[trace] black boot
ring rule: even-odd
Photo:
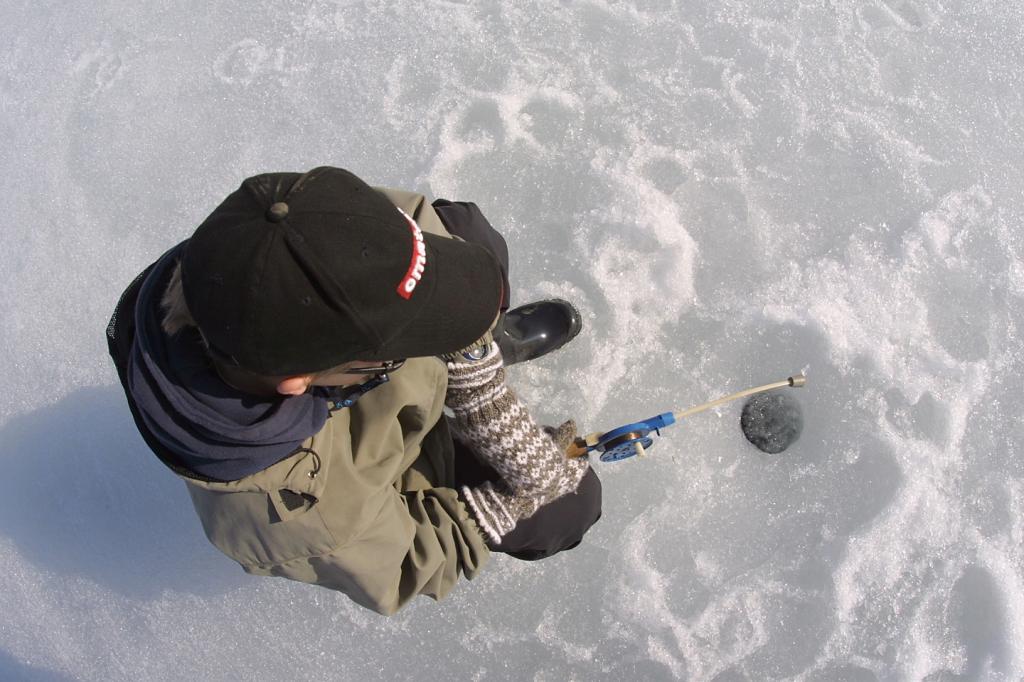
[[[569,302],[559,299],[551,299],[524,305],[508,311],[499,322],[494,331],[494,337],[500,348],[506,365],[510,365],[538,358],[561,347],[573,339],[582,330],[582,321],[578,310]]]

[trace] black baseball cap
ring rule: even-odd
[[[495,257],[485,248],[456,239],[426,233],[385,196],[346,170],[321,166],[306,173],[269,173],[248,178],[201,224],[186,245],[182,258],[182,283],[187,306],[215,357],[251,371],[268,375],[300,374],[325,370],[353,360],[387,360],[449,353],[470,345],[487,331],[499,312],[503,290],[501,269]]]

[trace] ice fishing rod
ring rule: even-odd
[[[803,387],[806,383],[806,377],[802,374],[796,374],[784,380],[738,392],[682,411],[666,412],[645,420],[625,425],[604,433],[596,432],[576,439],[567,449],[566,453],[568,458],[576,458],[584,456],[595,450],[600,453],[600,461],[605,462],[614,462],[637,455],[643,456],[646,450],[653,446],[655,440],[649,435],[653,431],[661,437],[661,429],[689,416],[746,396],[785,387]]]

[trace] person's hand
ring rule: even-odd
[[[474,488],[463,488],[463,493],[477,522],[495,543],[521,519],[531,516],[539,507],[575,490],[588,467],[587,459],[567,459],[565,451],[576,435],[575,423],[570,420],[555,428],[538,426],[512,391],[506,386],[501,354],[495,343],[479,360],[471,357],[447,362],[449,382],[445,403],[453,412],[452,426],[454,433],[482,460],[497,471],[502,480],[496,484],[488,482]]]
[[[564,451],[574,442],[577,437],[577,428],[575,420],[569,419],[564,422],[557,427],[547,426],[543,427],[544,432],[551,438],[560,449]]]
[[[532,516],[543,504],[542,498],[514,493],[502,482],[485,481],[484,483],[472,488],[464,487],[462,493],[477,524],[490,540],[496,544],[500,542],[502,537],[514,529],[519,520]]]
[[[489,481],[473,488],[463,488],[463,493],[478,524],[491,540],[496,543],[516,526],[518,521],[530,517],[543,505],[576,490],[587,468],[586,458],[579,460],[565,460],[565,466],[551,481],[548,489],[543,495],[515,493],[503,482],[493,483]],[[557,427],[544,426],[543,431],[562,454],[576,438],[576,426],[574,420],[569,420]]]
[[[445,403],[453,412],[452,426],[455,436],[465,443],[479,458],[497,471],[511,493],[535,497],[545,502],[573,489],[585,472],[586,461],[567,460],[564,450],[536,424],[524,406],[506,385],[501,354],[496,344],[491,344],[488,352],[476,362],[448,362],[449,385]],[[563,425],[554,431],[559,438],[572,430],[570,425]]]

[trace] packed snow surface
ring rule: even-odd
[[[1024,672],[1024,423],[1021,418],[1024,306],[1024,4],[994,0],[656,1],[165,2],[9,0],[0,7],[4,36],[0,71],[4,220],[0,258],[0,371],[7,386],[0,415],[0,678],[52,680],[422,679],[803,681],[1020,680]],[[374,182],[477,203],[509,240],[515,302],[560,295],[579,305],[587,326],[572,346],[510,374],[516,388],[543,423],[574,416],[585,431],[603,430],[807,371],[802,438],[782,454],[753,449],[740,432],[738,402],[669,427],[646,458],[598,466],[605,497],[603,518],[577,549],[536,564],[496,556],[482,575],[439,604],[423,598],[388,620],[318,587],[247,575],[207,544],[182,484],[149,454],[135,430],[105,350],[103,330],[119,294],[143,267],[184,237],[247,175],[341,165]]]

